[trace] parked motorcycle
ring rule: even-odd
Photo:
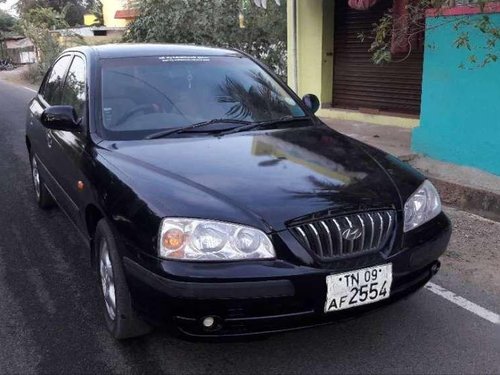
[[[8,70],[12,70],[15,69],[15,65],[8,59],[0,59],[0,71]]]

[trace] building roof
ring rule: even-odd
[[[125,9],[121,10],[117,10],[114,17],[116,19],[135,19],[138,15],[139,13],[137,9]]]
[[[22,38],[24,39],[9,40],[5,40],[6,48],[9,49],[16,49],[29,48],[34,46],[32,42],[29,38]]]
[[[11,40],[18,40],[26,38],[26,37],[22,35],[17,35],[13,34],[6,32],[8,33],[4,33],[0,40],[6,41]]]

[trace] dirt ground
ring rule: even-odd
[[[466,280],[471,283],[494,294],[498,293],[500,289],[500,223],[466,212],[457,210],[446,206],[445,211],[449,216],[453,225],[453,232],[448,249],[442,258],[442,262],[443,266],[461,273]]]
[[[3,80],[21,85],[33,89],[38,89],[38,86],[27,81],[24,77],[24,73],[28,70],[28,66],[24,65],[16,68],[16,69],[8,71],[0,71],[0,80]]]

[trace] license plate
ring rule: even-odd
[[[339,274],[329,275],[326,277],[327,291],[327,295],[324,312],[328,312],[337,311],[376,302],[384,299],[389,298],[392,281],[392,263],[347,272]]]

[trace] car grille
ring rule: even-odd
[[[336,258],[380,250],[386,245],[394,231],[396,214],[394,210],[383,210],[385,211],[366,212],[344,216],[333,217],[293,226],[290,229],[297,239],[301,242],[303,246],[322,260],[330,260]]]

